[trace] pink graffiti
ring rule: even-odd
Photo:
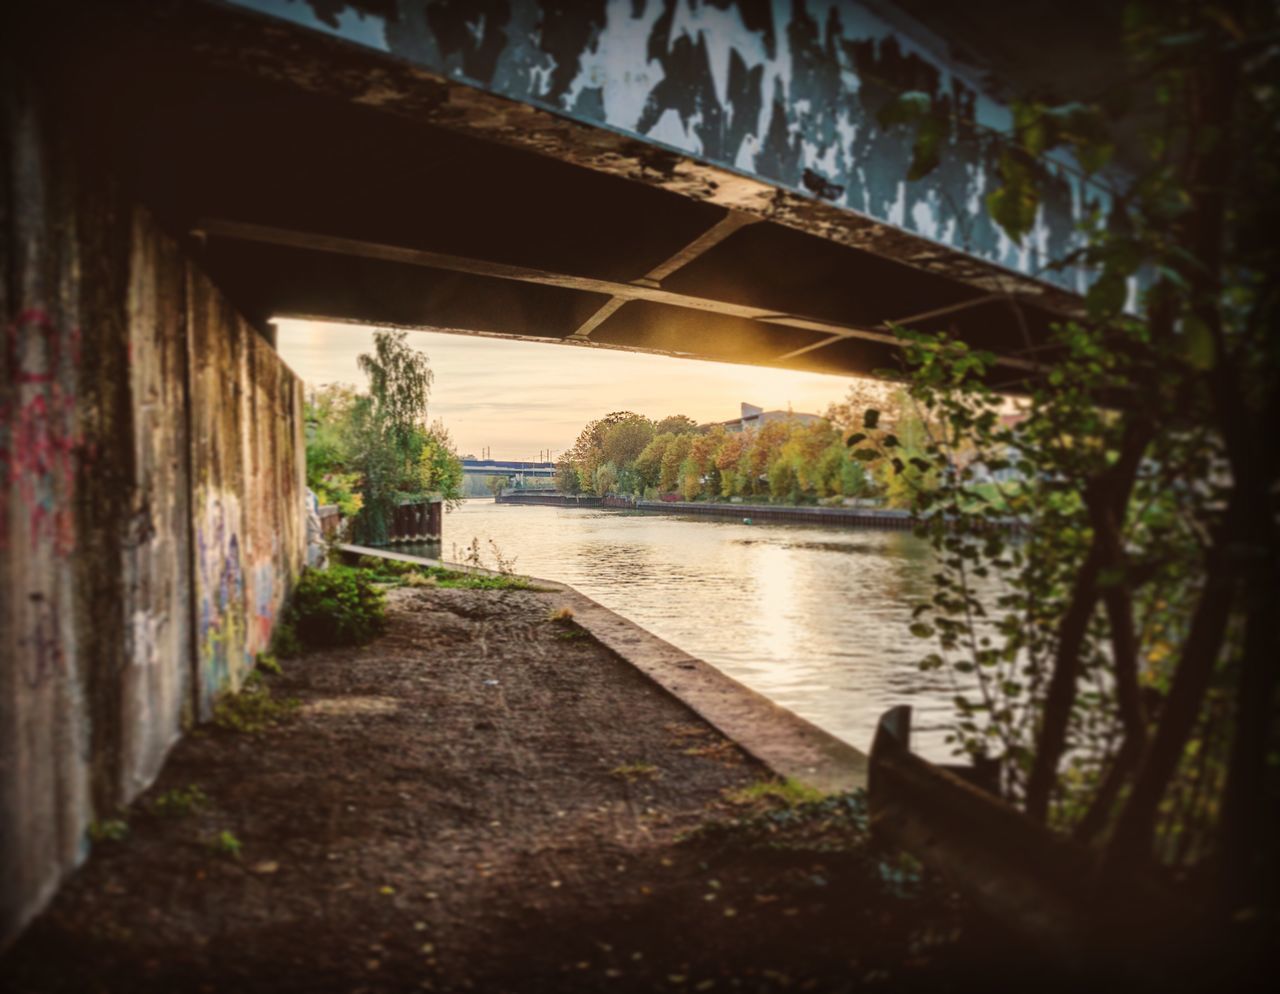
[[[7,404],[0,412],[0,423],[11,426],[6,437],[0,439],[0,465],[5,471],[4,485],[14,487],[18,499],[29,511],[28,529],[33,549],[48,541],[57,555],[66,555],[75,546],[73,504],[76,480],[76,454],[81,438],[76,419],[74,390],[64,385],[72,381],[79,361],[79,329],[63,334],[45,311],[29,308],[8,325],[6,340],[6,365],[13,373],[17,408]],[[7,546],[9,521],[0,516],[0,547]]]

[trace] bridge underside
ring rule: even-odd
[[[931,330],[944,328],[1005,357],[999,382],[1014,384],[1028,372],[1049,326],[1075,306],[1071,295],[852,214],[630,139],[450,82],[325,36],[230,8],[195,3],[172,8],[128,2],[58,26],[61,50],[74,65],[74,99],[127,183],[191,249],[240,309],[264,327],[270,317],[299,316],[634,350],[835,373],[866,373],[896,364],[891,323]]]

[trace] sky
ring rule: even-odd
[[[791,408],[797,412],[822,414],[829,403],[841,399],[852,379],[848,377],[683,359],[613,350],[410,330],[408,344],[427,352],[434,375],[429,416],[442,419],[461,455],[479,455],[486,446],[494,459],[534,460],[549,450],[552,458],[571,446],[585,422],[613,411],[628,410],[656,419],[672,414],[684,414],[701,423],[738,418],[742,401],[770,410]],[[365,387],[356,356],[372,349],[373,327],[312,321],[277,320],[277,348],[287,363],[310,386],[340,382]]]

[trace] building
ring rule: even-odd
[[[781,421],[790,421],[805,425],[824,420],[821,416],[815,414],[796,412],[789,410],[776,410],[766,411],[759,407],[743,402],[741,406],[741,413],[739,418],[721,422],[714,422],[705,426],[706,428],[723,427],[726,432],[739,432],[749,429],[755,429],[772,422]]]

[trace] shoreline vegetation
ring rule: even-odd
[[[557,465],[556,490],[567,496],[622,497],[630,500],[717,504],[723,502],[776,507],[821,508],[869,507],[901,512],[912,509],[916,492],[936,485],[937,471],[926,464],[931,428],[904,392],[868,381],[856,381],[843,401],[829,405],[824,417],[787,413],[755,425],[723,423],[700,425],[684,415],[674,415],[655,421],[630,411],[613,412],[587,424]],[[1005,507],[999,479],[1010,474],[1009,467],[992,468],[969,453],[959,452],[956,460],[970,476],[976,497],[998,508]],[[865,437],[857,431],[865,409],[877,409],[881,425],[892,433],[892,452],[852,447]],[[1012,411],[1003,416],[1011,421],[1020,416]]]

